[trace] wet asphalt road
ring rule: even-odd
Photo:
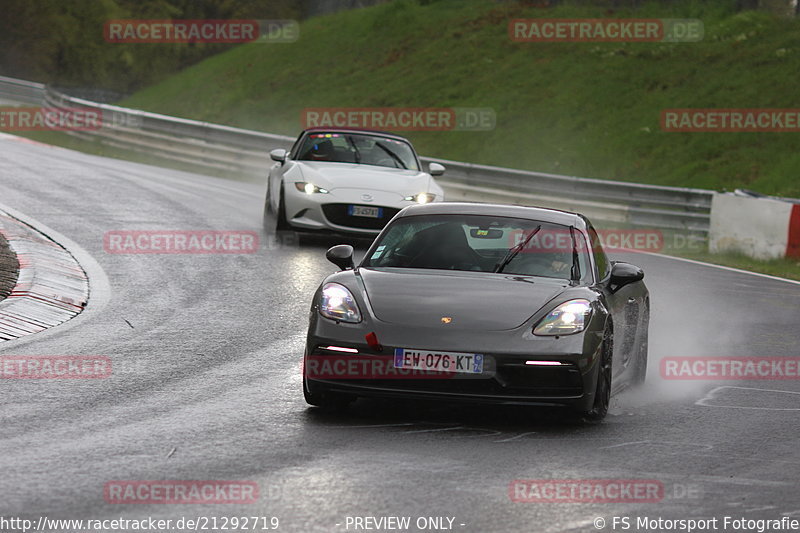
[[[668,356],[800,356],[800,286],[650,255],[616,256],[644,267],[652,301],[651,364],[645,389],[618,395],[604,424],[588,425],[564,418],[559,412],[361,401],[345,414],[323,414],[308,408],[302,399],[299,369],[310,297],[322,277],[336,269],[323,258],[330,240],[284,246],[268,243],[253,255],[114,255],[103,252],[103,236],[106,231],[161,229],[260,230],[263,187],[100,158],[0,137],[0,201],[69,239],[96,262],[86,266],[93,284],[89,309],[77,318],[50,331],[0,345],[0,355],[108,355],[113,361],[113,377],[101,380],[0,380],[2,435],[0,439],[0,516],[90,519],[258,516],[279,517],[279,531],[346,531],[347,516],[409,516],[413,532],[418,517],[452,517],[455,531],[596,531],[595,518],[607,520],[603,531],[613,531],[613,517],[631,517],[634,532],[637,518],[800,517],[797,477],[800,470],[800,384],[796,381],[700,382],[665,381],[659,377],[658,359]],[[259,502],[247,505],[126,505],[105,503],[102,487],[110,480],[188,480],[252,480],[260,486]],[[651,503],[513,503],[507,491],[512,479],[652,479],[664,484],[664,499]]]

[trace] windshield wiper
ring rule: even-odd
[[[354,150],[355,154],[355,163],[360,163],[361,158],[359,150],[354,142],[351,137],[347,136],[348,137],[345,137]]]
[[[376,142],[376,145],[384,151],[398,163],[402,169],[407,169],[407,167],[400,157],[392,151],[384,146],[380,142]]]
[[[572,226],[570,226],[570,231],[572,242],[572,256],[573,262],[571,270],[571,281],[578,281],[581,279],[581,275],[579,261],[579,257],[577,249],[577,240],[575,234],[575,228]]]
[[[502,261],[498,263],[493,272],[499,274],[530,241],[535,234],[541,229],[541,225],[539,225],[529,234],[525,240],[509,250],[506,254]]]

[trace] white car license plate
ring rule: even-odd
[[[475,354],[451,352],[444,352],[395,348],[394,368],[410,369],[475,374],[482,374],[484,358],[483,354]]]
[[[382,218],[382,208],[378,207],[351,205],[348,208],[348,214],[351,216],[355,216],[373,218]]]

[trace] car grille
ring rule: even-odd
[[[507,365],[498,367],[497,379],[508,389],[520,394],[524,391],[535,391],[539,394],[556,396],[565,395],[580,395],[582,391],[582,379],[577,367],[571,365],[558,367],[532,367],[517,365]]]
[[[494,363],[486,362],[495,368],[493,377],[465,375],[442,379],[336,379],[328,382],[337,384],[379,388],[406,392],[450,393],[470,395],[537,397],[564,398],[580,397],[583,393],[583,383],[581,373],[575,365],[565,365],[558,367],[535,367],[506,362],[504,357],[493,355]],[[311,356],[331,355],[317,347]],[[383,353],[391,353],[394,349],[388,348]]]
[[[322,204],[323,214],[330,223],[341,226],[362,229],[373,229],[378,230],[383,228],[399,211],[399,209],[381,206],[368,206],[371,207],[380,207],[382,210],[382,218],[373,218],[348,215],[348,206],[353,204]]]

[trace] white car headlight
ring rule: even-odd
[[[432,193],[418,193],[420,194],[405,197],[404,200],[407,201],[412,201],[416,202],[420,204],[424,204],[429,203],[435,201],[436,195]]]
[[[298,191],[303,192],[307,194],[311,194],[318,193],[327,194],[330,192],[323,188],[317,186],[311,183],[305,182],[296,182],[295,185]]]
[[[351,292],[345,287],[337,283],[326,283],[322,290],[319,311],[321,315],[327,318],[340,321],[352,323],[357,323],[361,321],[361,315],[357,304]]]
[[[591,305],[589,301],[584,299],[574,299],[561,304],[540,320],[533,330],[534,335],[567,335],[577,333],[584,330],[588,322],[591,315]]]

